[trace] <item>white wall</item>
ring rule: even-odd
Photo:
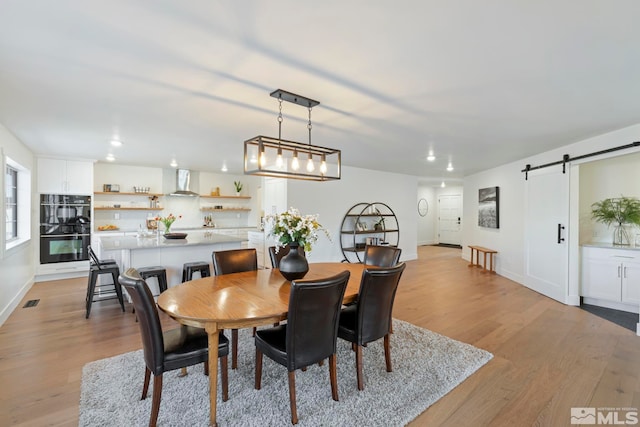
[[[319,214],[318,220],[330,233],[331,241],[321,235],[309,256],[310,262],[330,262],[341,261],[344,257],[340,248],[340,228],[343,217],[352,206],[361,202],[382,202],[387,204],[395,213],[399,223],[399,246],[402,250],[402,260],[417,259],[418,216],[416,195],[418,192],[417,177],[343,166],[341,180],[337,181],[319,182],[287,180],[287,197],[288,205],[299,209],[302,214]]]
[[[124,165],[119,165],[111,163],[101,163],[94,164],[94,192],[103,192],[103,184],[117,184],[120,188],[120,192],[126,192],[130,193],[134,192],[134,186],[139,187],[150,187],[150,193],[162,193],[163,177],[161,168]]]
[[[471,244],[489,247],[499,252],[496,258],[496,272],[520,283],[524,283],[524,202],[525,177],[522,171],[527,163],[534,166],[561,160],[563,155],[578,156],[631,143],[640,139],[640,125],[635,125],[630,127],[591,138],[515,162],[465,177],[464,182],[464,215],[466,219],[463,231],[463,248]],[[478,189],[492,186],[500,186],[500,229],[481,228],[477,225]],[[569,249],[573,264],[570,269],[575,279],[578,259],[575,255],[578,250],[576,234],[580,231],[578,221],[572,219],[577,217],[578,204],[572,204],[570,209],[574,212],[567,231],[570,242],[575,242]],[[574,178],[569,186],[572,194],[577,193],[583,184]],[[637,152],[637,148],[623,152],[616,152],[616,156],[623,154]],[[463,258],[469,259],[469,252],[463,249]],[[631,180],[636,175],[624,178]],[[578,200],[577,196],[572,196],[572,200]],[[597,159],[592,157],[589,162]]]
[[[580,185],[579,198],[580,244],[591,242],[602,242],[611,243],[613,232],[611,228],[601,223],[597,223],[591,219],[591,205],[596,202],[608,198],[613,198],[622,196],[633,197],[640,197],[640,153],[628,155],[622,155],[602,160],[595,161],[581,165],[579,173]],[[640,233],[636,227],[630,235],[633,245],[636,233]]]
[[[524,197],[524,174],[519,172],[525,164],[519,161],[466,177],[464,181],[463,208],[463,216],[465,220],[463,226],[462,244],[463,248],[462,254],[464,259],[469,259],[468,245],[478,245],[490,248],[498,251],[495,268],[496,272],[511,279],[522,283],[524,255]],[[494,186],[499,186],[499,208],[500,224],[498,229],[491,229],[478,226],[478,189]]]
[[[250,200],[246,201],[214,199],[201,199],[201,204],[229,204],[240,207],[248,207],[251,211],[240,213],[228,213],[202,212],[202,214],[211,214],[218,227],[234,227],[236,223],[244,227],[249,226],[257,227],[260,225],[261,209],[261,197],[258,196],[261,191],[262,180],[260,177],[241,175],[236,175],[221,173],[216,173],[201,171],[199,174],[199,193],[206,195],[219,188],[220,195],[236,195],[234,181],[240,181],[243,186],[241,193],[244,196],[251,196]]]
[[[418,227],[417,244],[420,245],[438,244],[437,233],[437,189],[432,185],[419,184],[416,202],[416,210],[417,208],[417,202],[424,197],[428,204],[428,211],[426,216],[417,216],[417,223]]]
[[[0,250],[1,257],[0,262],[0,275],[2,279],[0,289],[0,325],[5,321],[13,310],[17,307],[21,300],[32,285],[35,272],[35,249],[38,245],[33,244],[39,234],[36,221],[32,220],[31,241],[5,252]],[[4,126],[0,125],[0,146],[3,156],[8,156],[31,171],[32,178],[31,183],[31,192],[34,196],[31,201],[31,219],[39,218],[39,213],[37,209],[39,203],[35,189],[35,183],[37,179],[35,167],[36,163],[33,153],[8,131]],[[0,188],[4,199],[5,177],[4,171],[0,176]],[[5,216],[3,212],[1,229],[3,234]]]
[[[136,231],[140,225],[144,226],[146,217],[159,215],[166,216],[171,213],[182,218],[174,223],[173,229],[202,227],[204,214],[211,214],[217,227],[237,227],[258,226],[260,214],[258,192],[261,182],[260,178],[241,175],[235,175],[198,171],[191,171],[191,190],[203,195],[208,195],[218,187],[222,196],[236,196],[233,182],[238,180],[243,183],[242,195],[252,196],[250,200],[234,199],[213,199],[194,197],[186,197],[164,196],[160,198],[160,206],[164,209],[155,211],[94,211],[95,226],[110,224],[117,225],[122,231]],[[94,190],[100,192],[103,188],[103,184],[119,184],[121,192],[133,193],[133,186],[150,187],[150,193],[166,195],[176,190],[176,169],[97,163],[94,167]],[[139,196],[121,196],[117,194],[102,195],[95,197],[94,206],[100,206],[106,204],[119,204],[123,207],[128,206],[145,207],[149,204],[148,196],[143,194]],[[222,205],[226,207],[236,207],[249,208],[251,211],[235,212],[203,212],[201,206]]]

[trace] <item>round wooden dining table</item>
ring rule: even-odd
[[[189,281],[170,288],[158,296],[158,307],[181,324],[204,328],[208,334],[210,395],[210,425],[216,426],[217,379],[218,371],[218,338],[220,330],[246,328],[272,324],[287,319],[290,288],[290,283],[280,273],[278,269],[260,270],[209,277]],[[310,263],[309,271],[302,280],[314,280],[326,278],[347,270],[351,273],[343,301],[348,304],[356,299],[360,285],[362,271],[366,267],[362,264],[338,263]]]

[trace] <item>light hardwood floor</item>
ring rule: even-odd
[[[640,408],[640,339],[634,333],[575,307],[564,306],[500,276],[486,274],[475,268],[468,268],[458,249],[424,246],[419,248],[419,260],[409,262],[397,294],[394,317],[484,349],[494,354],[494,359],[418,417],[411,426],[481,426],[570,425],[570,407]],[[0,425],[37,426],[52,425],[77,426],[82,366],[88,362],[141,348],[138,326],[128,305],[124,315],[114,301],[95,304],[89,320],[84,319],[85,278],[34,284],[25,299],[0,329]],[[25,300],[41,299],[35,308],[22,308]],[[164,317],[163,321],[168,328],[173,322]]]

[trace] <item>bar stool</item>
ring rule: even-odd
[[[137,270],[142,279],[146,281],[149,277],[155,277],[158,283],[159,294],[167,290],[167,280],[166,269],[161,266],[151,266],[149,267],[144,267]]]
[[[184,282],[192,280],[193,274],[195,272],[199,272],[201,277],[210,277],[210,267],[209,263],[204,261],[199,262],[192,262],[184,263],[183,267],[182,278],[182,282]]]
[[[86,301],[86,317],[88,320],[93,302],[117,298],[122,308],[123,313],[125,311],[121,286],[118,280],[119,273],[119,269],[118,265],[114,263],[104,264],[96,263],[98,264],[91,264],[89,274]],[[106,292],[107,297],[94,300],[96,288],[101,288],[103,287],[113,287],[115,291],[115,295],[110,292]],[[114,283],[101,285],[97,285],[97,280],[100,274],[110,274]]]

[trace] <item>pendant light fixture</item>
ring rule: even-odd
[[[320,102],[279,89],[272,92],[270,96],[278,99],[279,104],[278,125],[278,138],[275,138],[259,135],[244,142],[244,173],[248,175],[255,175],[275,177],[318,181],[337,180],[341,178],[341,150],[334,149],[311,144],[311,132],[312,128],[311,117],[312,108]],[[282,100],[306,107],[308,111],[308,143],[284,140],[281,133],[283,119],[282,112]],[[304,170],[300,166],[299,155],[306,156],[307,160]],[[320,162],[320,166],[316,167],[314,160]]]

